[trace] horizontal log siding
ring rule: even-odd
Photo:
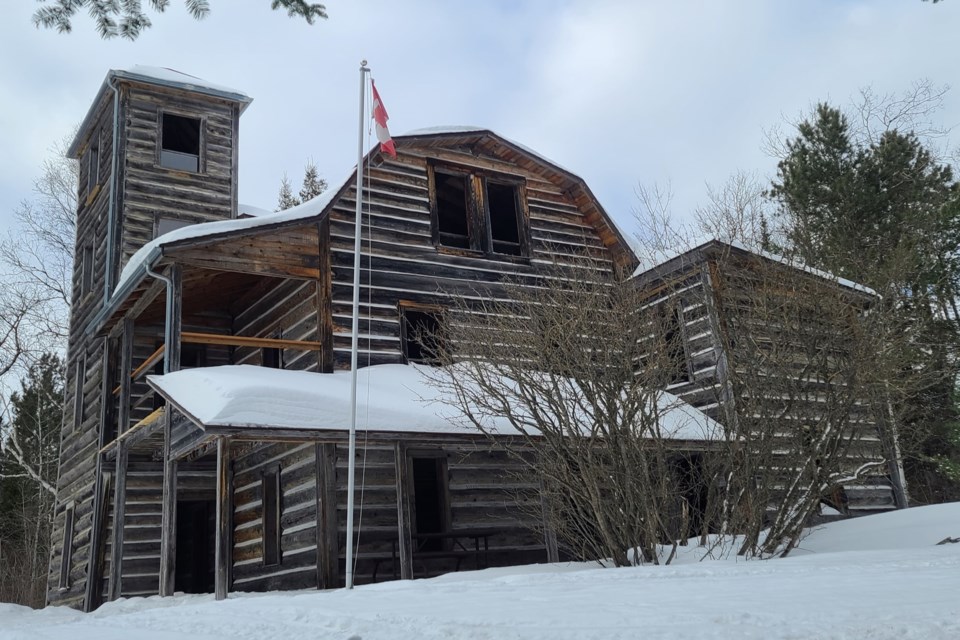
[[[160,216],[197,223],[231,218],[235,216],[234,191],[232,186],[234,146],[234,120],[237,116],[235,105],[211,98],[171,91],[156,87],[132,85],[125,92],[125,127],[123,203],[123,216],[120,237],[120,269],[134,252],[153,238],[156,218]],[[173,170],[159,166],[159,116],[166,109],[175,114],[201,118],[201,170],[197,173]]]
[[[234,461],[233,577],[231,589],[238,591],[256,591],[315,587],[317,583],[316,556],[316,446],[311,442],[299,444],[281,443],[260,445],[239,453]],[[277,468],[280,472],[281,512],[280,536],[281,552],[279,565],[263,566],[262,474],[265,470]]]
[[[113,106],[111,100],[105,100],[97,107],[87,139],[80,148],[78,205],[71,289],[73,302],[70,310],[65,391],[56,504],[51,532],[52,551],[49,564],[47,597],[50,604],[81,606],[85,588],[92,521],[93,498],[100,429],[102,339],[85,339],[84,332],[102,306],[106,255],[106,240],[111,162]],[[75,509],[69,587],[63,590],[59,589],[60,567],[63,555],[65,505],[75,502]],[[83,253],[86,246],[92,250],[92,282],[89,291],[83,291]],[[95,168],[98,176],[88,180],[91,169],[87,154],[99,134],[100,140],[99,162]],[[73,413],[80,393],[81,419],[77,425]],[[78,386],[77,369],[81,361],[85,366]]]
[[[370,170],[371,200],[363,206],[369,227],[364,229],[361,283],[361,364],[402,363],[397,303],[404,300],[449,307],[452,296],[492,296],[510,299],[511,294],[504,281],[518,282],[525,287],[545,283],[546,265],[567,267],[571,278],[586,270],[611,270],[614,262],[593,227],[587,222],[574,202],[563,190],[534,173],[500,161],[484,160],[484,168],[522,176],[526,181],[527,207],[529,211],[531,255],[527,258],[493,255],[456,255],[437,248],[432,241],[426,158],[402,154],[399,159]],[[331,261],[333,274],[332,303],[336,367],[348,368],[350,347],[355,191],[349,188],[333,207],[330,216]],[[457,157],[466,167],[471,162],[468,157]]]
[[[233,322],[233,334],[254,337],[278,337],[283,339],[315,342],[319,341],[317,322],[317,287],[314,281],[268,278],[273,286],[265,290],[261,296],[237,313]],[[283,349],[282,354],[283,367],[289,369],[316,371],[318,366],[318,352],[310,350]],[[234,348],[233,364],[262,365],[262,349],[251,347]]]

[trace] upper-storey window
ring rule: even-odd
[[[400,307],[401,325],[401,346],[406,361],[423,364],[435,365],[440,363],[448,348],[447,342],[442,323],[442,310],[435,307],[429,307],[407,303],[401,303]]]
[[[201,132],[201,119],[183,116],[163,112],[161,127],[160,165],[171,169],[195,172],[199,172],[200,166]]]
[[[195,224],[191,221],[160,216],[156,218],[154,238],[160,236],[174,230]]]
[[[95,137],[91,140],[87,155],[87,179],[86,190],[88,199],[93,192],[94,188],[99,184],[99,171],[100,163],[101,141],[102,137],[98,131]]]
[[[528,255],[527,227],[524,214],[524,185],[523,178],[458,167],[431,166],[433,239],[439,247],[470,250],[478,252],[521,256]]]

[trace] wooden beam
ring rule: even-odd
[[[122,595],[122,569],[124,534],[125,502],[128,459],[128,452],[125,443],[119,441],[117,450],[114,492],[114,509],[111,546],[110,581],[109,579],[108,599],[113,601]]]
[[[317,515],[317,568],[319,589],[332,589],[340,586],[339,571],[338,525],[337,516],[336,456],[336,445],[317,443],[316,448]]]
[[[322,350],[321,342],[283,339],[250,337],[196,332],[181,332],[181,342],[187,343],[233,346],[290,349],[299,350]]]
[[[159,596],[173,596],[175,587],[176,553],[176,512],[177,490],[177,460],[171,456],[171,440],[172,412],[166,412],[166,418],[164,422],[164,464],[161,520],[161,554]]]
[[[396,485],[398,516],[398,549],[400,560],[401,579],[413,579],[413,571],[411,521],[411,516],[408,475],[408,465],[406,447],[402,442],[398,441],[394,445]]]
[[[103,339],[102,344],[100,415],[99,419],[100,425],[99,444],[101,448],[96,457],[90,549],[83,605],[83,610],[88,613],[100,605],[101,590],[100,585],[103,574],[103,553],[105,545],[105,523],[107,499],[109,495],[109,473],[104,479],[102,450],[108,436],[108,425],[112,419],[111,408],[113,397],[110,392],[111,352],[111,339]]]
[[[129,380],[137,380],[146,371],[156,363],[165,353],[165,345],[162,345],[149,356],[135,369],[130,373]],[[121,378],[121,385],[112,390],[115,395],[120,393],[122,389],[124,378]]]
[[[332,306],[332,264],[330,248],[330,219],[326,217],[318,224],[318,249],[320,277],[317,282],[317,293],[318,305],[317,314],[318,338],[322,346],[319,355],[319,371],[323,373],[332,373],[335,365],[334,350],[334,328]]]
[[[231,537],[230,533],[232,518],[229,510],[231,489],[229,485],[230,451],[230,441],[225,437],[220,437],[217,441],[217,492],[216,515],[215,558],[215,600],[221,600],[226,599],[229,588],[229,567],[231,555],[231,550],[229,544]]]
[[[120,444],[120,443],[129,441],[128,446],[135,441],[141,440],[133,437],[138,433],[156,424],[165,414],[165,407],[161,406],[154,410],[128,430],[124,431],[115,441],[110,443],[101,449],[100,453],[106,453]]]

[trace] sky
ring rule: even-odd
[[[867,85],[878,93],[901,92],[921,78],[949,86],[960,68],[960,1],[933,4],[916,0],[683,0],[654,2],[642,0],[456,0],[446,1],[328,0],[329,19],[312,25],[269,9],[269,0],[210,0],[211,15],[197,22],[177,0],[135,41],[100,39],[87,15],[76,16],[72,34],[34,28],[30,19],[37,2],[6,2],[0,30],[0,232],[13,224],[12,211],[27,198],[51,147],[81,121],[109,69],[139,64],[171,68],[245,92],[254,99],[240,123],[240,202],[275,209],[279,184],[285,172],[297,186],[308,160],[331,182],[341,181],[356,162],[359,61],[368,60],[395,134],[429,126],[466,124],[486,127],[531,148],[580,175],[627,234],[635,228],[636,186],[670,185],[673,212],[682,219],[706,200],[707,185],[719,186],[736,170],[772,176],[777,160],[764,151],[765,132],[777,126],[785,130],[820,99],[846,105]],[[960,88],[950,91],[936,119],[948,128],[960,123]]]

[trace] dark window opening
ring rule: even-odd
[[[99,182],[100,135],[98,133],[95,139],[91,140],[90,147],[87,154],[87,194],[90,195],[95,187]]]
[[[201,119],[163,113],[162,120],[160,166],[177,170],[199,172],[200,141]]]
[[[75,508],[75,504],[71,502],[66,506],[64,523],[62,553],[58,588],[63,589],[69,588],[70,584],[70,574],[72,559],[74,532]]]
[[[269,368],[282,369],[283,367],[283,354],[282,349],[269,347],[271,348],[262,348],[261,355],[262,366]]]
[[[715,532],[713,523],[709,522],[706,515],[709,497],[709,484],[705,472],[704,460],[702,454],[691,454],[676,458],[672,462],[674,480],[677,488],[677,497],[679,501],[679,526],[677,531],[673,532],[673,538],[679,537],[684,541],[688,538]]]
[[[187,593],[210,593],[214,591],[215,523],[216,504],[214,500],[188,500],[177,502],[176,513],[176,547],[175,590]]]
[[[262,507],[263,525],[262,550],[263,566],[279,565],[281,560],[280,535],[280,506],[281,502],[279,476],[279,469],[265,471],[262,478]]]
[[[521,255],[520,234],[520,220],[518,188],[514,185],[488,181],[486,186],[493,252],[516,255]]]
[[[468,221],[469,213],[466,176],[439,172],[435,172],[435,185],[437,213],[437,229],[439,243],[444,246],[463,248],[470,248],[469,225]]]
[[[154,237],[160,236],[177,229],[192,225],[194,223],[190,221],[179,219],[163,217],[159,217],[157,220]]]
[[[446,532],[445,478],[444,473],[445,467],[443,458],[411,458],[414,489],[415,525],[418,538],[416,548],[420,551],[435,551],[443,549],[443,539],[439,537],[428,537],[432,534],[441,534]]]
[[[411,362],[423,364],[439,364],[447,349],[445,338],[442,331],[441,316],[440,311],[432,311],[409,308],[401,308],[401,315],[402,349],[407,362]]]
[[[197,368],[206,366],[206,345],[200,344],[182,344],[180,356],[180,369],[184,369]]]
[[[666,384],[675,384],[691,380],[686,358],[684,342],[684,334],[682,330],[682,314],[678,305],[671,311],[667,313],[664,342],[666,351],[665,362],[667,367]]]
[[[81,295],[84,295],[92,291],[93,285],[93,271],[94,253],[92,245],[88,244],[82,248],[81,263]]]

